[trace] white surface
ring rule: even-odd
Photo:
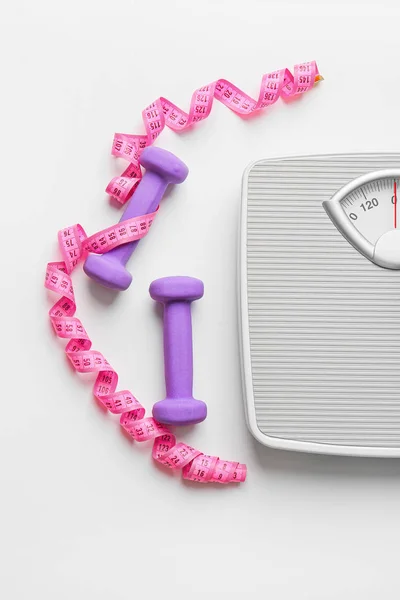
[[[239,372],[235,270],[241,175],[248,162],[265,157],[305,153],[399,150],[399,15],[392,2],[270,4],[265,1],[139,2],[117,1],[23,2],[15,0],[1,6],[1,151],[3,207],[2,292],[2,402],[0,438],[1,467],[0,596],[8,599],[92,600],[161,597],[165,600],[260,597],[276,600],[396,599],[400,478],[400,461],[310,456],[269,450],[254,442],[244,423]],[[170,194],[149,238],[138,249],[130,264],[135,280],[130,290],[115,297],[90,285],[80,272],[75,279],[80,315],[95,344],[119,371],[121,388],[128,387],[149,407],[163,395],[162,326],[147,291],[149,283],[158,276],[185,273],[204,278],[206,295],[194,308],[195,394],[209,404],[209,419],[186,434],[184,439],[212,454],[248,462],[249,482],[235,489],[188,485],[152,466],[149,449],[131,445],[121,432],[115,419],[103,414],[92,399],[90,386],[68,368],[60,342],[53,337],[46,315],[50,304],[41,286],[46,262],[56,256],[56,233],[61,227],[80,221],[90,233],[112,222],[119,215],[107,202],[103,189],[118,167],[108,155],[114,131],[141,132],[140,111],[160,93],[187,107],[192,90],[222,76],[256,94],[262,73],[315,58],[326,81],[298,102],[277,105],[260,116],[244,122],[216,102],[211,117],[191,132],[180,136],[165,131],[158,143],[187,161],[191,172],[187,182]],[[377,69],[378,82],[369,79]]]

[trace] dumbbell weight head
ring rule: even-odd
[[[156,301],[165,305],[171,302],[192,302],[203,297],[204,293],[204,285],[202,281],[193,277],[181,276],[173,276],[158,279],[152,282],[149,289],[150,296]]]

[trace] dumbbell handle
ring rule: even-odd
[[[134,217],[145,215],[154,212],[157,208],[165,192],[169,182],[156,172],[150,171],[146,171],[136,190],[132,199],[126,208],[119,222],[125,221]],[[125,266],[140,240],[136,240],[122,245],[108,252],[108,258],[112,256]]]
[[[193,357],[192,336],[191,303],[187,301],[173,301],[164,304],[164,357],[166,388],[167,397],[172,398],[191,398],[193,389]]]

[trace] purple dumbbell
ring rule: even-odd
[[[153,407],[153,415],[156,420],[165,424],[178,425],[185,425],[199,423],[207,417],[207,407],[204,402],[193,398],[193,358],[191,312],[191,302],[202,297],[204,292],[204,286],[202,281],[189,277],[165,277],[152,282],[149,291],[152,298],[157,301],[164,304],[164,355],[166,390],[166,398],[156,403]]]
[[[188,175],[188,167],[173,154],[160,148],[148,147],[141,153],[140,164],[145,167],[146,171],[122,216],[119,222],[154,212],[157,208],[162,197],[169,183],[182,183]],[[102,255],[91,254],[84,263],[84,270],[86,274],[97,282],[106,287],[118,290],[126,290],[132,282],[132,276],[125,267],[140,240],[124,244]]]

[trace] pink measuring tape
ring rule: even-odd
[[[142,150],[153,143],[167,125],[172,131],[181,132],[188,129],[194,124],[208,117],[211,111],[214,97],[231,110],[241,116],[247,116],[274,104],[281,96],[286,98],[304,93],[311,89],[315,83],[323,79],[320,75],[315,61],[295,65],[293,74],[286,68],[263,75],[258,100],[253,99],[225,79],[220,79],[210,84],[197,89],[192,95],[189,114],[182,110],[165,98],[160,97],[142,111],[146,135],[115,134],[112,149],[112,154],[117,157],[121,157],[129,161],[129,166],[120,176],[112,179],[106,189],[107,193],[123,204],[129,199],[142,176],[141,170],[138,161]]]
[[[62,230],[57,234],[63,261],[47,263],[45,287],[61,296],[48,312],[51,322],[58,337],[68,340],[65,351],[75,370],[80,373],[97,373],[93,394],[110,412],[120,415],[120,424],[136,442],[154,440],[152,455],[155,460],[171,469],[182,470],[183,478],[203,483],[212,482],[222,483],[243,482],[246,477],[246,466],[237,462],[227,461],[203,453],[182,442],[177,443],[175,437],[168,428],[151,417],[145,417],[145,409],[128,390],[117,391],[118,375],[101,353],[91,349],[92,343],[80,320],[75,317],[76,305],[71,276],[73,269],[86,257],[88,252],[103,254],[122,244],[138,240],[147,235],[156,211],[111,227],[88,237],[81,225],[75,225]],[[109,194],[123,204],[131,197],[142,176],[139,158],[143,149],[152,144],[166,125],[177,132],[184,131],[210,114],[214,97],[236,113],[244,116],[271,105],[281,96],[292,96],[304,93],[313,87],[314,83],[322,79],[315,62],[295,65],[293,76],[287,68],[264,75],[258,100],[254,100],[235,86],[222,79],[196,90],[193,94],[188,114],[164,98],[159,98],[144,110],[142,114],[147,135],[115,134],[112,154],[127,159],[130,163],[122,175],[111,180],[106,190]]]

